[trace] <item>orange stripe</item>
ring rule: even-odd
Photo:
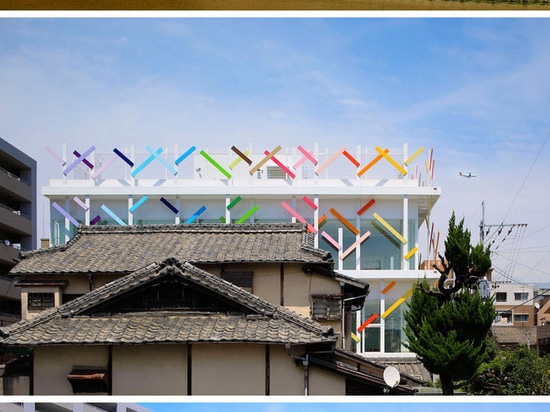
[[[345,149],[342,154],[349,159],[355,166],[355,167],[359,167],[360,163],[348,152]]]
[[[370,207],[375,203],[375,199],[371,199],[370,201],[365,204],[362,208],[357,211],[357,214],[360,215],[362,214]]]
[[[379,315],[376,313],[370,316],[357,330],[357,332],[361,333],[369,324],[373,322],[377,319]]]
[[[382,294],[386,294],[394,285],[395,287],[396,282],[394,281],[393,281],[385,287],[381,292]]]
[[[382,159],[383,156],[380,154],[376,157],[370,162],[362,169],[358,172],[358,176],[361,176],[369,169],[375,164]],[[385,149],[384,152],[387,153],[389,152],[389,149]]]
[[[332,209],[331,207],[330,212],[334,214],[338,219],[342,223],[350,230],[356,235],[359,234],[359,231],[346,219],[333,208]]]

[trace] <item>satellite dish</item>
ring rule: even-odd
[[[388,366],[384,371],[383,375],[385,383],[391,388],[393,388],[399,384],[400,380],[400,374],[398,370],[394,367],[392,366]]]

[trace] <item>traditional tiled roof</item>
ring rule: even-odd
[[[519,345],[526,344],[529,339],[531,345],[535,344],[537,340],[537,326],[518,326],[504,325],[506,326],[492,325],[491,332],[495,340],[498,345]]]
[[[122,277],[61,306],[46,311],[2,330],[0,343],[10,346],[28,346],[66,344],[133,344],[191,342],[242,342],[276,344],[303,344],[326,343],[332,346],[336,340],[332,328],[324,326],[283,307],[274,305],[218,277],[199,269],[187,262],[183,263],[171,257],[160,264],[152,264],[129,275]],[[158,280],[166,276],[175,276],[199,286],[220,297],[246,309],[243,313],[235,314],[208,312],[191,312],[182,310],[133,312],[110,315],[94,313],[93,309],[101,304],[122,296],[128,292]]]
[[[180,260],[197,264],[211,264],[237,262],[291,262],[317,264],[332,268],[333,260],[329,252],[313,247],[312,238],[303,224],[202,224],[180,225],[114,226],[80,226],[75,237],[65,245],[21,254],[21,260],[10,272],[14,274],[119,273],[124,274],[130,273],[153,261],[174,256]]]

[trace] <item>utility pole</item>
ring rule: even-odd
[[[505,227],[513,227],[511,228],[518,226],[527,226],[527,224],[503,224],[505,223],[497,224],[486,224],[485,221],[485,204],[483,200],[482,203],[482,218],[480,224],[480,244],[484,246],[485,240],[485,229],[487,228],[489,229],[495,227],[500,228],[500,230]]]

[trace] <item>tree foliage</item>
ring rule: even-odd
[[[530,349],[525,346],[521,346],[520,349],[501,351],[491,360],[482,364],[479,368],[475,378],[471,380],[467,390],[473,394],[506,395],[550,395],[550,357],[539,357],[536,351]]]
[[[405,331],[408,338],[408,348],[417,354],[424,365],[431,373],[439,374],[444,394],[453,394],[456,380],[469,380],[483,362],[488,360],[488,332],[496,314],[492,299],[482,299],[477,288],[477,282],[491,266],[490,253],[483,246],[475,247],[470,246],[470,232],[464,229],[463,220],[457,225],[453,214],[449,222],[449,230],[445,245],[445,259],[441,255],[443,269],[439,268],[440,278],[436,288],[432,288],[426,280],[418,283],[414,289],[405,317],[406,325]],[[454,273],[454,281],[451,287],[446,286],[452,273]]]

